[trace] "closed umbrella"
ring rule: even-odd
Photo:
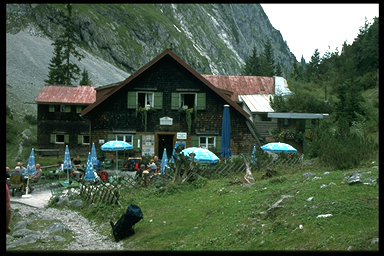
[[[95,172],[94,167],[92,161],[92,154],[90,153],[89,152],[88,157],[87,164],[85,174],[84,180],[87,181],[94,182],[96,180],[97,176],[97,174]]]
[[[266,144],[262,146],[261,145],[261,149],[267,152],[274,153],[285,153],[292,154],[298,153],[297,149],[296,149],[292,146],[288,144],[279,142],[273,142],[271,143]]]
[[[97,155],[96,150],[95,144],[93,143],[92,142],[91,155],[91,161],[93,166],[96,167],[98,163]]]
[[[229,105],[224,105],[223,117],[222,124],[222,147],[221,156],[224,158],[229,158],[232,156],[231,149],[231,142],[230,144],[231,136],[231,131],[230,112]]]
[[[27,176],[26,194],[24,195],[21,196],[23,197],[31,197],[31,195],[29,193],[29,185],[30,177],[36,172],[35,159],[34,148],[32,148],[28,161],[27,167],[25,173]]]
[[[252,164],[256,164],[256,154],[257,150],[256,152],[256,146],[253,146],[253,149],[251,155],[251,160]]]
[[[104,151],[109,151],[116,152],[116,170],[118,170],[118,151],[123,151],[133,149],[133,146],[130,144],[124,141],[114,140],[116,141],[109,141],[105,143],[101,146],[101,149]]]
[[[68,184],[70,183],[69,180],[69,173],[72,172],[73,168],[72,162],[71,159],[68,145],[66,145],[64,159],[63,165],[63,169],[67,174],[67,181],[64,183]]]
[[[164,175],[166,171],[166,169],[168,166],[168,160],[166,148],[164,148],[164,150],[161,162],[161,174]]]
[[[217,164],[220,160],[214,153],[207,149],[203,148],[193,147],[188,147],[190,148],[186,148],[181,151],[181,154],[185,154],[184,155],[191,158],[191,155],[193,152],[194,156],[194,161],[198,162],[196,163],[207,164]]]
[[[36,171],[35,160],[34,148],[32,148],[28,161],[27,167],[26,169],[26,173],[28,176],[32,176]]]

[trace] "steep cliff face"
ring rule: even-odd
[[[252,48],[256,45],[258,53],[262,53],[264,42],[269,39],[272,45],[276,62],[280,64],[286,72],[290,72],[294,57],[282,37],[279,31],[273,28],[263,10],[259,4],[73,4],[73,20],[78,30],[77,35],[78,47],[85,51],[87,58],[82,61],[79,66],[87,69],[93,82],[97,85],[115,82],[117,78],[125,76],[122,80],[137,70],[165,49],[170,48],[199,72],[205,74],[240,75],[245,59],[251,54]],[[20,66],[18,62],[28,58],[37,69],[31,77],[27,76],[23,79],[28,81],[36,77],[34,84],[37,89],[44,85],[43,81],[47,78],[49,61],[52,56],[52,48],[50,44],[62,31],[63,18],[66,13],[66,6],[62,4],[7,4],[7,96],[11,87],[30,86],[30,83],[17,84],[20,78],[13,75],[12,79],[8,79],[11,71],[19,76],[26,76],[25,72],[14,72]],[[108,74],[100,70],[112,64],[114,66]],[[13,43],[19,40],[21,33],[25,36],[23,45]],[[34,44],[33,48],[20,52],[20,48]],[[15,60],[14,55],[17,51],[19,56],[20,60]],[[35,55],[40,51],[44,50],[45,54]],[[12,63],[12,70],[8,69],[8,63]],[[100,65],[100,69],[94,67]]]

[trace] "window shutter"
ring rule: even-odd
[[[215,144],[216,142],[216,150],[217,152],[221,152],[222,148],[222,137],[220,136],[216,136],[215,139],[216,139]]]
[[[128,92],[127,101],[127,108],[130,109],[136,109],[137,107],[137,93],[135,92]]]
[[[82,144],[82,135],[78,135],[78,144]]]
[[[49,112],[55,112],[55,106],[53,105],[49,105]]]
[[[68,144],[69,142],[69,136],[70,135],[66,134],[64,136],[64,143]]]
[[[206,108],[206,93],[197,93],[197,103],[196,110],[205,110]]]
[[[180,106],[179,107],[180,101],[179,99],[180,95],[179,93],[172,93],[171,102],[171,109],[174,110],[178,110]]]
[[[157,109],[162,109],[163,103],[163,93],[161,92],[155,92],[154,95],[154,108]]]
[[[191,145],[192,143],[191,147],[199,147],[199,137],[197,136],[191,136]]]
[[[137,135],[133,135],[133,139],[132,137],[133,142],[133,146],[134,148],[138,148],[138,140],[141,139],[141,136]]]
[[[56,135],[54,134],[50,134],[50,143],[55,143],[56,137]]]

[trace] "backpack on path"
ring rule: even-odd
[[[112,228],[112,232],[116,242],[117,242],[125,238],[132,236],[135,232],[133,228],[133,226],[143,218],[143,214],[139,206],[132,204],[128,206],[126,213],[121,216],[119,220],[118,220],[115,225],[111,220],[110,223]]]

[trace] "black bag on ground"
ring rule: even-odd
[[[112,227],[112,232],[116,242],[133,235],[135,232],[133,228],[133,226],[143,218],[143,214],[141,210],[137,205],[132,205],[132,204],[128,206],[126,213],[121,216],[119,220],[114,225],[112,221],[110,221],[110,223]]]

